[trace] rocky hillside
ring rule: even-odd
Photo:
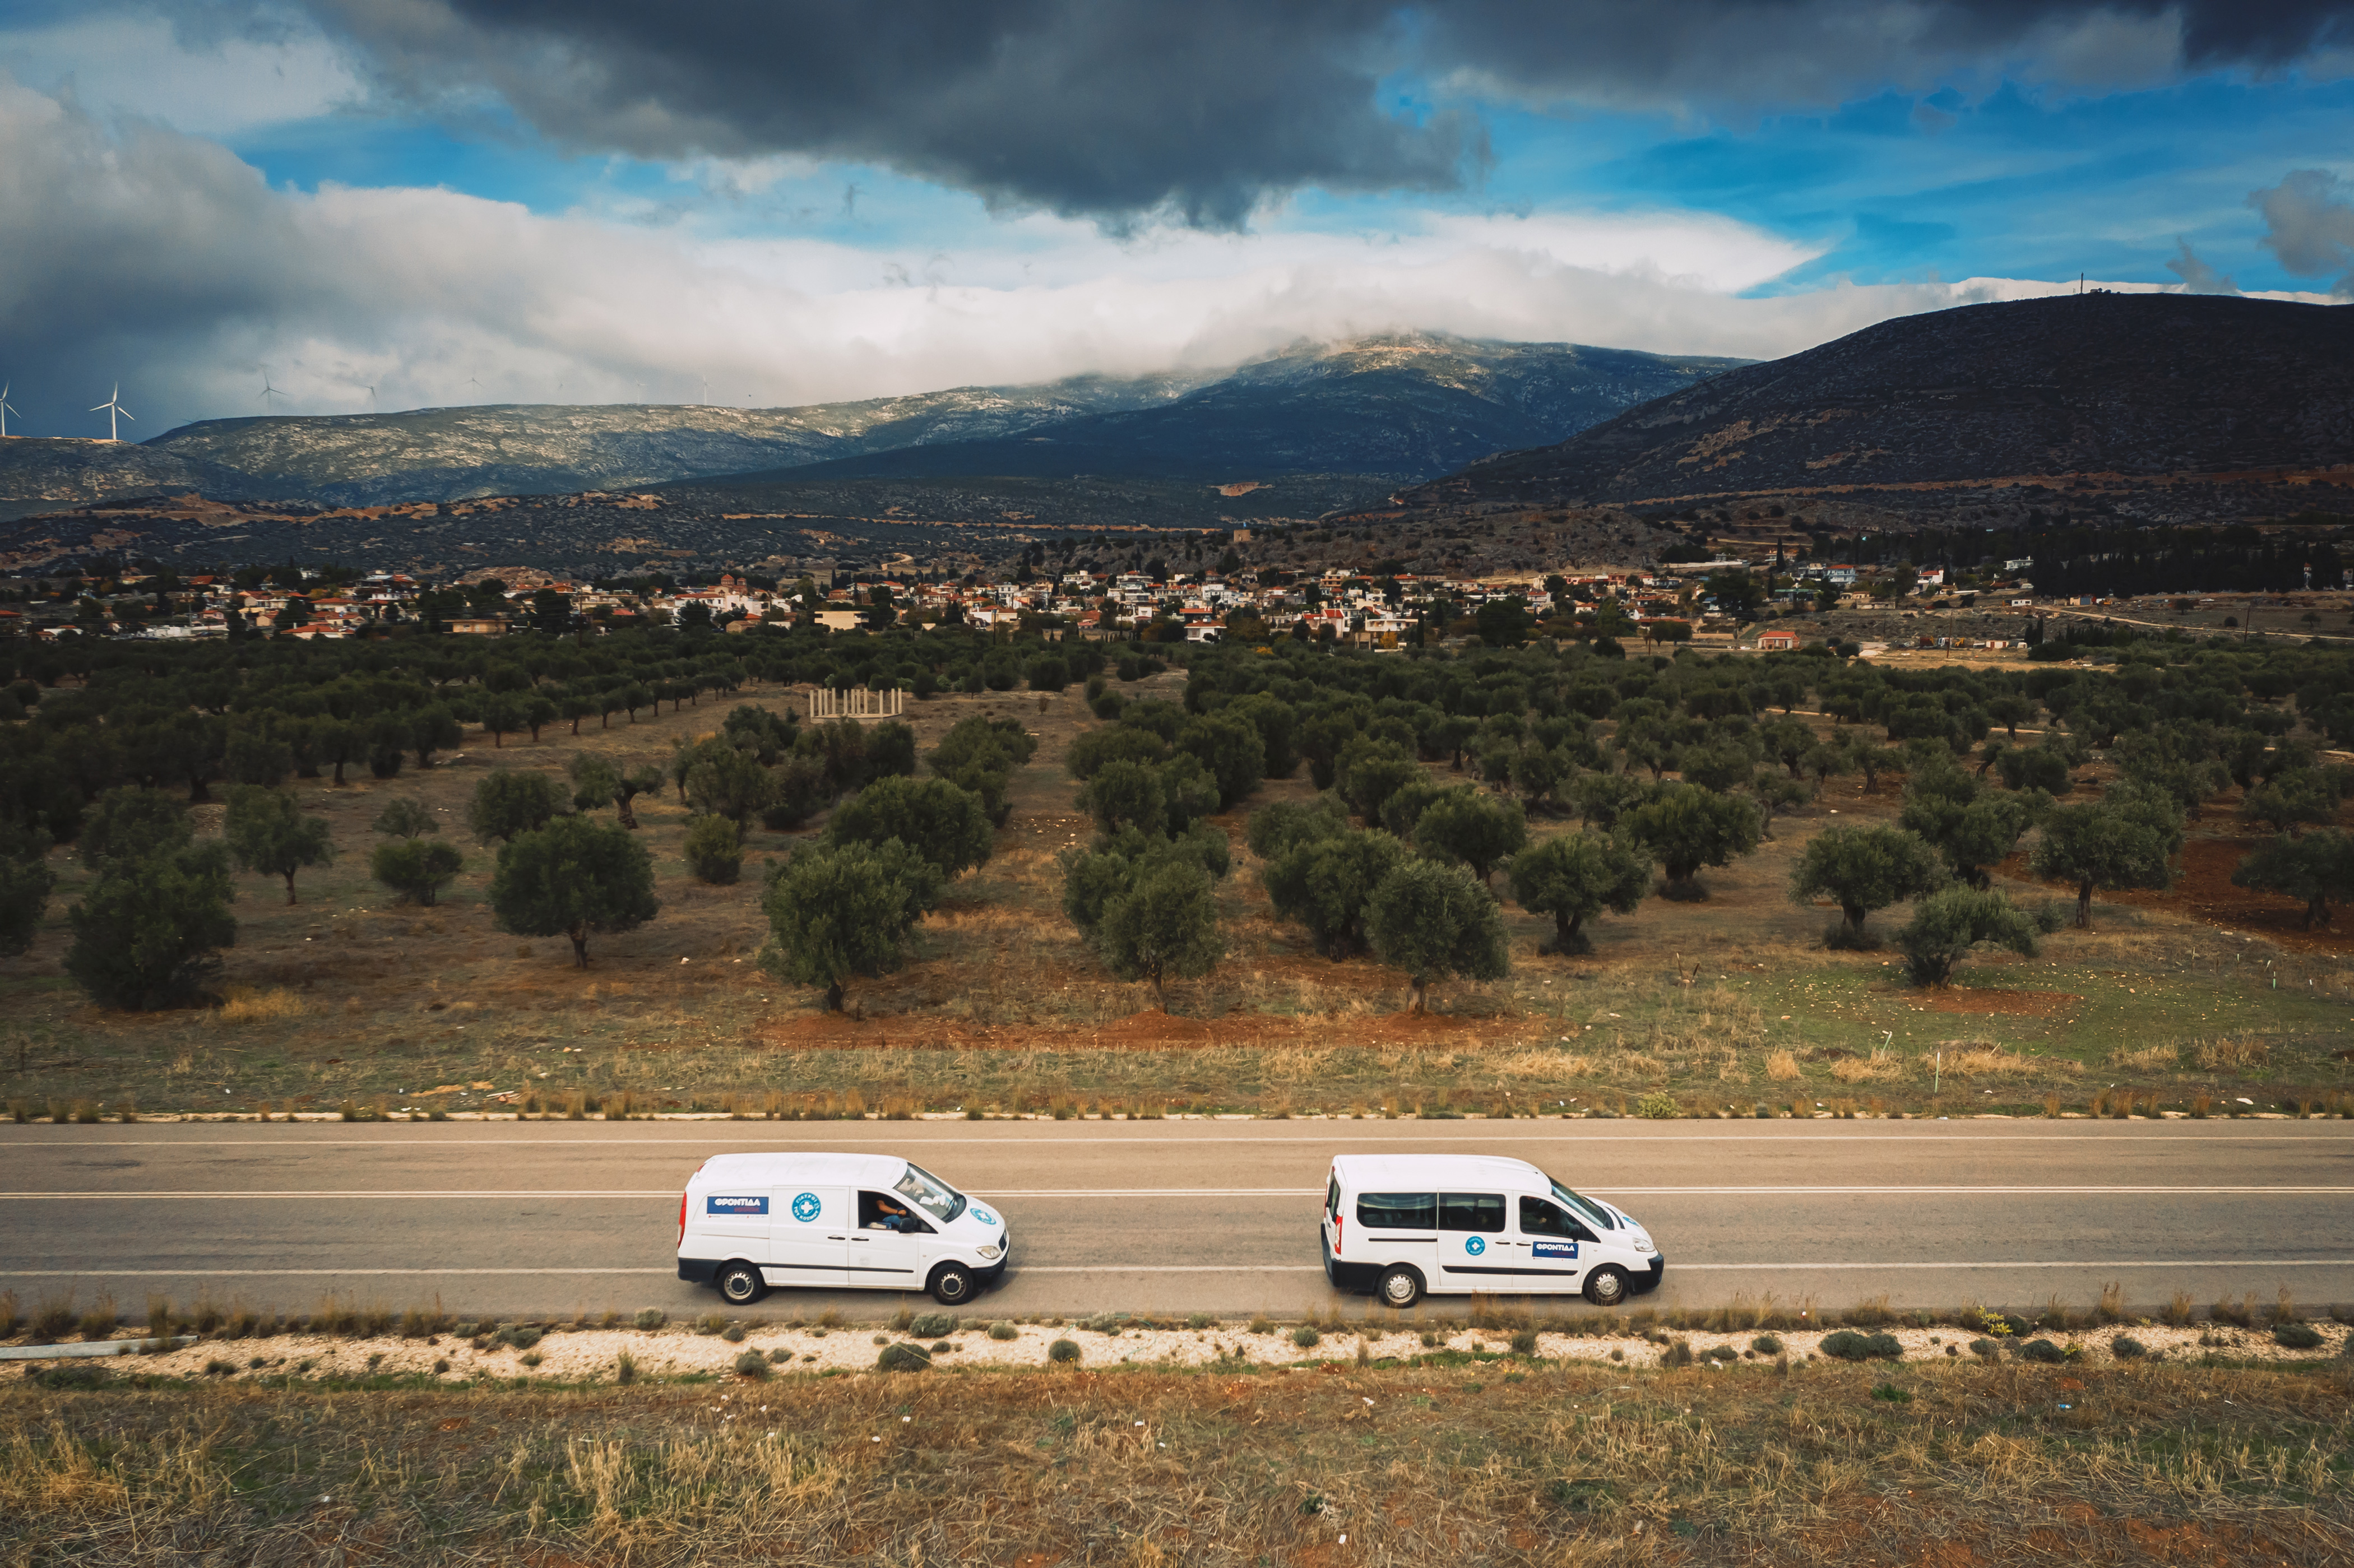
[[[2261,470],[2323,471],[2354,462],[2354,309],[2213,296],[2096,294],[1967,307],[1886,322],[1795,356],[1729,371],[1641,406],[1559,443],[1488,459],[1404,499],[1418,505],[1683,503],[1717,497],[1786,494],[1803,497],[1912,486],[1972,485],[2010,478],[2225,475]]]
[[[1349,474],[1390,483],[1423,481],[1494,451],[1559,438],[1743,362],[1558,344],[1514,344],[1403,334],[1336,345],[1300,344],[1157,406],[1072,418],[993,440],[931,442],[831,461],[811,476],[877,477],[1140,475],[1239,482],[1301,473]]]
[[[0,440],[0,520],[124,496],[171,491],[199,491],[227,499],[246,499],[257,493],[255,483],[247,476],[219,464],[135,443],[70,438],[11,437]]]
[[[710,406],[488,406],[427,409],[371,416],[246,418],[199,422],[156,438],[151,449],[218,465],[327,506],[367,506],[502,494],[622,490],[669,481],[790,467],[881,448],[985,437],[1106,410],[1164,402],[1199,384],[1200,376],[1163,376],[1128,379],[1088,376],[1028,387],[974,387],[854,403],[752,410]]]

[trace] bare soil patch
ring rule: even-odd
[[[1914,1004],[1925,1011],[1967,1014],[1995,1014],[2042,1018],[2055,1017],[2084,999],[2078,994],[2044,991],[2017,991],[1958,987],[1914,992]]]

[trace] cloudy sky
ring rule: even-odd
[[[642,0],[16,0],[0,14],[0,357],[13,433],[103,435],[97,404],[119,379],[140,439],[195,418],[504,401],[687,401],[769,406],[1106,372],[1232,364],[1292,342],[1408,328],[1759,357],[1788,353],[1890,315],[2095,282],[2354,299],[2354,0],[699,0],[690,6]]]

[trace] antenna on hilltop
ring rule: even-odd
[[[2080,270],[2080,279],[2079,294],[2080,298],[2084,294],[2085,281],[2085,274]]]
[[[6,435],[5,424],[7,413],[16,412],[11,405],[6,402],[6,394],[12,383],[0,383],[0,439],[5,439]]]
[[[135,419],[133,416],[119,403],[119,382],[114,387],[108,401],[93,408],[88,411],[110,411],[110,441],[119,441],[119,430],[116,418]]]

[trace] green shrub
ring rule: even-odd
[[[1302,1324],[1292,1331],[1289,1340],[1296,1347],[1303,1349],[1312,1348],[1320,1343],[1321,1334],[1313,1325]]]
[[[920,1345],[904,1342],[895,1342],[885,1346],[878,1354],[876,1364],[879,1370],[889,1372],[918,1372],[928,1369],[931,1364],[931,1354]]]
[[[1883,1383],[1875,1386],[1871,1392],[1871,1397],[1876,1401],[1896,1404],[1910,1404],[1913,1400],[1913,1393],[1891,1384]]]
[[[525,1325],[513,1325],[499,1330],[494,1337],[495,1342],[512,1347],[520,1351],[528,1351],[536,1345],[544,1335],[538,1327]]]
[[[2110,1346],[2113,1356],[2119,1360],[2133,1360],[2144,1358],[2148,1354],[2147,1349],[2142,1342],[2129,1335],[2120,1334],[2114,1338]]]
[[[734,1371],[740,1376],[756,1381],[766,1380],[769,1375],[769,1361],[765,1354],[756,1350],[748,1350],[738,1354],[734,1362]]]
[[[1857,1362],[1877,1359],[1898,1361],[1903,1355],[1902,1346],[1893,1335],[1884,1332],[1865,1334],[1848,1330],[1840,1330],[1825,1336],[1819,1346],[1821,1352],[1835,1359]]]
[[[1188,1317],[1187,1327],[1195,1330],[1208,1329],[1214,1325],[1214,1319],[1209,1313],[1196,1312]]]
[[[2018,1345],[2017,1354],[2023,1359],[2043,1363],[2058,1363],[2066,1360],[2066,1352],[2059,1346],[2047,1339],[2035,1339]]]
[[[736,823],[724,815],[710,813],[695,817],[685,833],[683,853],[690,872],[700,881],[714,885],[732,885],[739,878],[743,857],[740,834]]]
[[[633,1319],[634,1327],[640,1330],[650,1331],[663,1327],[667,1320],[666,1313],[661,1308],[648,1308],[638,1311]]]
[[[988,1337],[993,1340],[1009,1341],[1019,1338],[1019,1330],[1012,1322],[999,1321],[991,1324],[988,1330]]]
[[[1687,1340],[1678,1340],[1669,1344],[1660,1355],[1660,1365],[1665,1368],[1678,1368],[1691,1365],[1695,1357]]]
[[[2274,1326],[2272,1336],[2278,1345],[2291,1350],[2306,1351],[2321,1348],[2325,1340],[2320,1332],[2308,1324],[2298,1322],[2286,1322]]]
[[[1995,1359],[2000,1354],[2000,1345],[1997,1340],[1987,1338],[1973,1339],[1968,1347],[1973,1353],[1983,1359]]]
[[[1532,1330],[1522,1330],[1515,1332],[1511,1338],[1511,1348],[1514,1353],[1522,1355],[1534,1355],[1538,1349],[1538,1335]]]
[[[929,1313],[917,1316],[910,1322],[908,1332],[917,1338],[933,1339],[956,1331],[960,1322],[956,1316],[946,1313]]]
[[[1751,1349],[1761,1356],[1773,1356],[1781,1354],[1784,1348],[1783,1343],[1776,1334],[1765,1333],[1755,1337],[1751,1342]]]
[[[747,1330],[742,1323],[731,1323],[722,1332],[721,1337],[726,1341],[732,1343],[742,1343],[747,1335]]]
[[[1640,1118],[1654,1119],[1674,1119],[1681,1117],[1681,1107],[1674,1096],[1663,1090],[1657,1090],[1643,1096],[1637,1103],[1634,1113]]]
[[[1047,1351],[1050,1362],[1076,1364],[1081,1359],[1082,1352],[1078,1344],[1067,1338],[1054,1340]]]

